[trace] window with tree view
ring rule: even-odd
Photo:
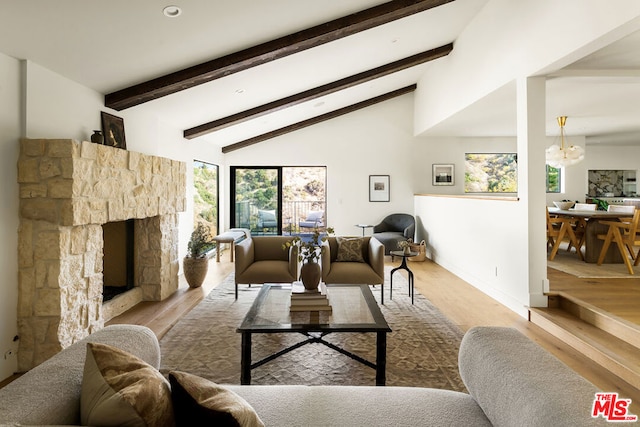
[[[552,167],[553,166],[546,165],[546,193],[561,193],[561,169]]]
[[[208,163],[196,160],[193,165],[194,187],[194,229],[200,222],[209,228],[210,232],[214,236],[218,234],[218,166]]]
[[[517,154],[513,153],[465,153],[465,180],[464,189],[465,193],[517,193]]]

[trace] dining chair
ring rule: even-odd
[[[597,206],[596,204],[588,203],[576,203],[574,206],[574,210],[584,210],[593,211],[597,210]]]
[[[551,217],[547,206],[546,210],[547,226],[547,244],[552,248],[548,259],[552,262],[556,255],[560,245],[564,238],[568,237],[570,243],[573,247],[578,248],[578,241],[572,227],[572,219],[563,217]],[[577,253],[582,260],[584,260],[581,250],[577,250]]]
[[[631,262],[627,253],[627,251],[634,262],[633,266],[638,266],[640,262],[640,250],[635,254],[633,246],[640,246],[639,222],[640,220],[640,211],[634,208],[634,215],[630,222],[608,221],[600,221],[600,223],[610,226],[606,235],[597,235],[597,238],[605,241],[601,250],[597,265],[601,265],[604,260],[608,249],[611,243],[615,242],[619,251],[628,270],[632,276],[634,272]]]
[[[609,204],[607,210],[610,212],[615,212],[634,213],[636,209],[636,207],[631,205],[615,205]]]
[[[573,224],[573,230],[576,236],[578,243],[576,250],[581,251],[581,249],[584,244],[586,238],[586,234],[585,234],[587,222],[584,218],[577,218]],[[576,203],[573,209],[583,211],[593,211],[597,210],[597,205],[590,203]],[[567,250],[570,251],[572,247],[572,243],[569,243]]]

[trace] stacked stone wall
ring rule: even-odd
[[[176,291],[178,284],[178,212],[184,211],[186,203],[186,163],[91,143],[67,140],[26,139],[22,140],[18,166],[18,181],[20,185],[19,272],[19,296],[18,319],[20,342],[18,356],[19,370],[26,371],[79,339],[104,326],[102,314],[102,262],[103,248],[102,223],[136,219],[136,245],[136,286],[141,286],[144,300],[162,300]]]

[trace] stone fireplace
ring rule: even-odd
[[[91,143],[71,140],[23,139],[18,164],[18,179],[20,190],[19,269],[18,327],[20,339],[18,367],[21,372],[30,369],[81,338],[104,327],[104,322],[140,301],[155,301],[164,299],[176,291],[178,286],[178,212],[185,211],[186,179],[186,163]],[[103,224],[131,220],[135,221],[134,277],[132,290],[103,305]]]

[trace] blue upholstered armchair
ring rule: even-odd
[[[259,230],[276,228],[278,224],[276,216],[276,210],[258,210],[258,216],[257,229]]]
[[[320,228],[324,227],[324,211],[309,211],[305,219],[299,221],[299,228]]]
[[[385,248],[385,255],[389,255],[391,250],[399,250],[398,242],[405,241],[410,238],[414,240],[415,228],[415,220],[413,216],[409,214],[399,213],[391,214],[384,218],[381,223],[374,226],[373,231],[373,236],[381,242]]]

